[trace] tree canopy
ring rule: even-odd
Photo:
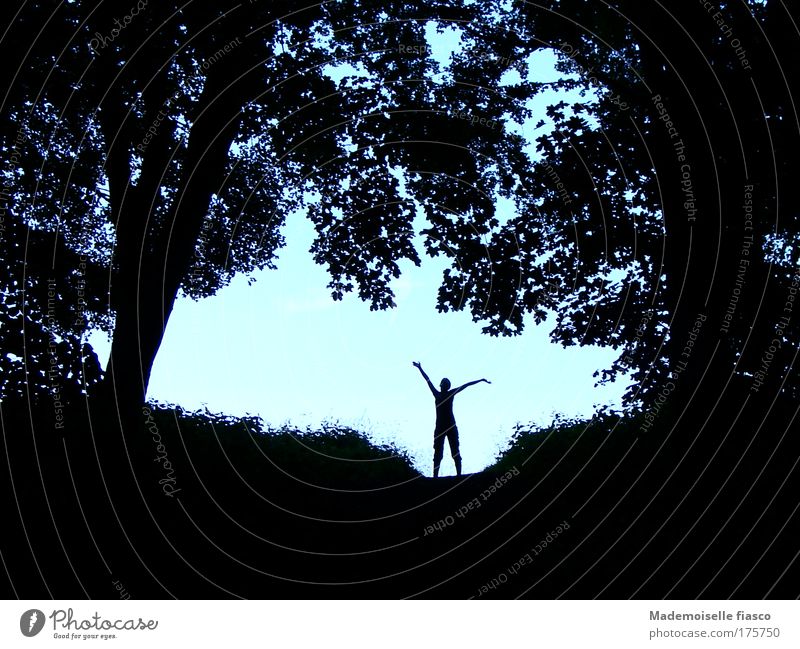
[[[639,381],[629,397],[673,371],[662,348],[680,344],[696,308],[679,308],[689,252],[688,232],[704,245],[722,231],[710,219],[721,184],[713,180],[736,165],[734,142],[717,149],[717,168],[709,158],[709,127],[695,115],[698,101],[717,115],[728,104],[753,102],[745,89],[732,99],[730,82],[741,78],[742,67],[712,21],[697,22],[698,8],[676,10],[675,19],[715,41],[708,69],[726,80],[723,95],[683,97],[687,76],[703,81],[692,54],[647,41],[641,28],[659,19],[646,4],[553,3],[536,7],[523,2],[330,2],[313,5],[291,2],[171,6],[139,3],[120,19],[120,6],[33,3],[19,17],[18,58],[33,74],[12,75],[4,104],[5,152],[17,151],[17,164],[4,170],[17,253],[26,227],[30,241],[50,240],[63,291],[63,321],[75,307],[76,259],[86,258],[92,279],[82,284],[88,316],[57,333],[75,347],[91,327],[114,332],[108,380],[134,400],[141,399],[175,299],[180,293],[198,299],[212,295],[235,276],[274,266],[288,215],[302,211],[318,233],[310,252],[329,272],[332,297],[355,292],[377,310],[394,306],[391,284],[405,261],[420,265],[426,255],[448,259],[438,296],[438,310],[467,310],[488,335],[515,335],[553,315],[552,339],[563,344],[600,344],[620,350],[606,380],[630,372]],[[741,34],[756,37],[773,4],[754,3],[746,10],[722,2]],[[9,287],[44,296],[47,272],[30,264],[21,276],[19,262],[6,268]],[[792,226],[757,242],[785,261]],[[457,45],[445,65],[430,50],[445,31]],[[42,319],[9,312],[22,325],[50,331]],[[713,263],[732,263],[734,256],[717,247]],[[544,78],[547,60],[555,61],[558,74]],[[19,42],[38,30],[30,49]],[[673,131],[686,150],[678,153]],[[31,310],[44,311],[41,297]]]

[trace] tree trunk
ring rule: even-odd
[[[120,209],[117,232],[116,266],[118,271],[112,282],[111,300],[116,312],[116,320],[103,397],[113,399],[121,412],[132,413],[144,402],[153,364],[160,345],[181,284],[191,264],[197,241],[213,195],[224,176],[230,146],[238,128],[241,104],[232,93],[226,93],[224,76],[221,69],[216,75],[210,74],[197,104],[203,109],[192,126],[185,156],[182,160],[182,183],[166,222],[154,237],[150,232],[152,219],[148,218],[153,196],[158,196],[160,177],[166,162],[163,155],[148,155],[136,188]]]

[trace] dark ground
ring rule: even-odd
[[[14,415],[4,408],[2,557],[5,569],[3,596],[26,598],[117,598],[116,581],[133,598],[541,598],[724,598],[797,597],[798,585],[796,523],[797,489],[785,478],[796,463],[791,452],[773,453],[767,472],[757,477],[765,464],[752,452],[742,462],[732,435],[720,447],[711,431],[688,440],[676,429],[660,449],[669,431],[641,437],[632,422],[575,426],[520,443],[492,469],[461,478],[425,479],[401,461],[351,463],[325,459],[313,450],[263,456],[245,429],[206,430],[170,425],[169,413],[161,413],[157,426],[172,468],[174,496],[164,494],[165,467],[157,461],[152,437],[141,423],[123,445],[117,424],[72,418],[73,427],[56,432],[42,424],[33,436],[25,413]]]

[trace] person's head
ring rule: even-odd
[[[440,383],[440,386],[443,391],[445,391],[449,390],[451,386],[451,381],[447,378],[443,378]]]

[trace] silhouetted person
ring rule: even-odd
[[[436,413],[436,421],[434,435],[434,443],[433,476],[438,477],[441,461],[443,456],[444,440],[447,438],[456,469],[457,475],[461,475],[461,458],[459,448],[458,431],[453,412],[453,400],[454,396],[469,386],[482,382],[491,383],[484,378],[466,383],[455,389],[450,389],[451,384],[448,378],[443,378],[440,383],[441,390],[436,390],[418,361],[413,364],[420,372],[427,383],[435,399]]]

